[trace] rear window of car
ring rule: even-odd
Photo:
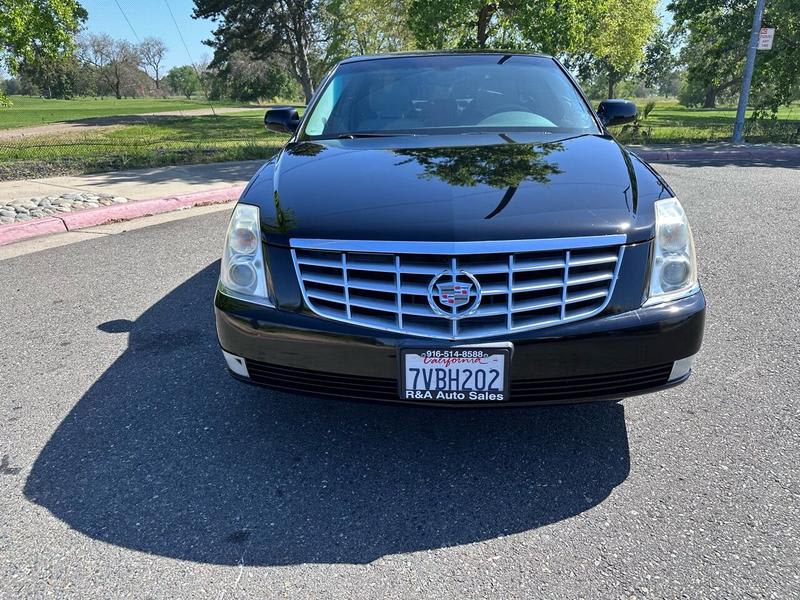
[[[318,95],[304,127],[303,136],[310,139],[338,137],[356,134],[418,134],[511,131],[551,131],[561,133],[599,133],[598,128],[587,105],[572,82],[552,58],[510,55],[435,55],[384,58],[350,62],[339,65]]]

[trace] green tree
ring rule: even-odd
[[[282,60],[286,67],[301,85],[306,100],[310,99],[315,84],[314,65],[323,44],[324,5],[322,0],[263,0],[255,4],[252,0],[195,0],[194,17],[213,19],[219,24],[213,33],[214,39],[208,42],[215,50],[213,65],[221,65],[235,51],[247,51],[266,60],[276,57]]]
[[[583,50],[587,45],[587,36],[608,0],[501,0],[497,1],[479,0],[411,0],[409,24],[420,47],[436,49],[461,47],[472,48],[494,47],[528,49],[552,54]]]
[[[0,86],[0,93],[4,93],[7,95],[17,95],[22,93],[22,84],[18,78],[9,78],[4,80]]]
[[[327,53],[328,62],[353,55],[380,54],[413,49],[414,41],[408,23],[410,0],[332,0],[326,7],[327,25],[330,41]]]
[[[196,93],[200,87],[200,80],[194,68],[188,65],[177,67],[173,67],[168,73],[166,77],[168,85],[173,92],[185,95],[187,99],[191,99],[192,94]]]
[[[79,66],[74,56],[59,57],[54,59],[45,59],[38,56],[31,60],[25,60],[20,63],[18,70],[21,77],[37,87],[44,98],[69,99],[74,95],[76,90],[76,77]]]
[[[236,52],[215,72],[208,83],[213,97],[218,99],[223,96],[239,101],[256,101],[262,99],[270,100],[278,98],[287,99],[299,99],[302,93],[297,82],[280,66],[261,60],[246,52]]]
[[[609,96],[613,96],[616,84],[635,70],[643,56],[643,49],[657,22],[655,8],[657,0],[527,0],[411,0],[409,22],[418,44],[422,47],[439,49],[459,47],[478,48],[489,47],[522,49],[563,56],[587,78],[602,73],[608,83]]]
[[[735,93],[736,86],[740,83],[746,42],[733,42],[717,35],[705,24],[698,24],[688,35],[680,53],[680,60],[685,65],[686,79],[679,93],[679,101],[686,106],[701,106],[705,108],[715,108],[720,96],[729,96]]]
[[[644,58],[641,65],[640,75],[646,87],[657,89],[659,93],[669,96],[672,91],[675,72],[677,65],[677,59],[672,53],[673,39],[669,32],[658,27],[651,37],[644,51]]]
[[[88,15],[77,0],[0,0],[0,67],[4,67],[13,74],[17,73],[20,65],[24,61],[55,59],[59,57],[71,54],[74,49],[74,36]],[[6,102],[4,95],[0,95],[0,103]]]
[[[607,0],[601,15],[594,23],[587,41],[586,53],[584,55],[584,71],[588,70],[602,75],[606,81],[608,98],[613,98],[618,84],[636,71],[644,55],[644,49],[657,24],[656,6],[657,0]]]
[[[741,81],[743,66],[756,0],[672,0],[668,6],[674,16],[674,29],[688,33],[680,56],[686,65],[687,86],[682,95],[685,102],[697,102],[702,98],[702,106],[711,107],[716,105],[717,97],[724,93],[734,94]],[[778,108],[797,98],[800,80],[800,13],[797,0],[768,0],[761,26],[777,28],[773,50],[757,52],[756,62],[750,98],[759,115],[775,114]]]

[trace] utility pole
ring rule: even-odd
[[[761,23],[765,5],[765,0],[757,0],[750,39],[747,49],[746,60],[743,79],[739,97],[738,106],[732,141],[735,143],[742,143],[746,108],[748,103],[750,88],[754,67]]]

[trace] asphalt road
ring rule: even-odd
[[[214,337],[211,302],[227,211],[111,234],[0,261],[0,597],[215,598],[586,598],[646,597],[793,598],[800,596],[800,342],[797,314],[800,291],[800,165],[749,167],[719,163],[712,166],[660,166],[682,198],[693,225],[709,307],[705,344],[690,382],[673,390],[620,403],[517,410],[449,411],[340,402],[269,393],[228,379]]]

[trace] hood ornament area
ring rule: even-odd
[[[478,309],[481,299],[481,286],[477,279],[471,274],[462,270],[456,271],[446,270],[432,279],[428,287],[428,300],[432,309],[436,314],[452,320],[460,319],[472,314]]]

